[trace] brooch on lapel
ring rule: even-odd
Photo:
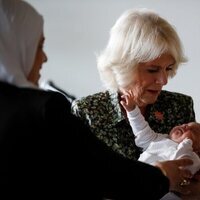
[[[162,121],[164,118],[163,113],[158,111],[155,111],[154,114],[155,118],[160,121]]]

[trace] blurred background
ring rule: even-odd
[[[77,98],[98,92],[104,89],[101,84],[96,66],[96,55],[106,46],[109,36],[110,29],[114,24],[118,17],[126,10],[132,8],[138,8],[145,7],[154,10],[174,25],[182,41],[186,55],[189,61],[180,67],[176,76],[170,80],[164,89],[184,93],[193,96],[196,115],[196,119],[200,122],[200,90],[198,85],[200,85],[200,65],[199,61],[200,55],[200,11],[199,13],[200,4],[200,0],[55,0],[25,0],[31,4],[43,15],[45,22],[45,26],[44,33],[46,38],[45,45],[45,51],[48,57],[48,62],[44,64],[42,72],[41,83],[51,80],[54,84]]]

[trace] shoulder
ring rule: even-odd
[[[87,108],[92,108],[94,107],[103,105],[106,101],[107,103],[110,97],[110,95],[108,91],[104,91],[106,92],[101,92],[93,94],[94,95],[89,95],[85,97],[82,97],[73,101],[72,103],[72,107],[73,109],[80,108],[80,109]]]
[[[66,98],[61,94],[57,92],[51,91],[47,91],[35,88],[29,88],[23,87],[25,88],[15,86],[7,83],[1,82],[0,81],[0,86],[1,94],[0,92],[1,98],[6,100],[6,98],[11,101],[12,99],[15,103],[20,102],[26,102],[27,104],[32,103],[36,101],[38,101],[37,103],[43,104],[44,103],[50,100],[54,100],[54,99],[62,101],[66,100]]]
[[[188,95],[182,93],[174,92],[164,90],[162,91],[161,92],[158,98],[159,99],[161,99],[166,101],[170,100],[170,101],[172,100],[180,102],[180,101],[184,102],[193,101],[192,97]]]
[[[1,98],[0,105],[5,106],[5,110],[9,105],[12,105],[13,110],[15,107],[17,110],[21,110],[22,113],[28,113],[34,116],[38,115],[43,116],[47,113],[56,113],[65,111],[70,110],[71,105],[69,101],[65,98],[65,96],[57,92],[41,90],[42,89],[28,88],[24,88],[18,87],[5,83],[0,83],[0,91],[1,89],[0,100]]]
[[[44,129],[44,131],[48,131],[50,132],[54,130],[54,131],[61,130],[67,126],[65,125],[70,125],[70,127],[74,120],[71,114],[71,104],[67,99],[65,96],[58,92],[51,91],[35,90],[27,90],[23,92],[29,95],[29,103],[26,104],[25,108],[30,115],[37,119],[40,122],[37,124],[41,124],[41,128],[39,129]]]
[[[188,95],[176,92],[174,92],[163,90],[160,94],[158,98],[157,103],[158,105],[162,105],[160,104],[167,106],[167,105],[171,107],[184,108],[184,107],[193,110],[194,102],[192,97]]]
[[[188,95],[176,92],[164,91],[166,90],[162,91],[157,100],[156,105],[157,107],[162,109],[165,114],[168,113],[172,118],[172,113],[174,113],[174,116],[185,119],[188,118],[188,120],[186,120],[186,122],[195,121],[194,105],[192,97]]]
[[[81,98],[72,102],[72,108],[71,106],[72,113],[84,119],[92,120],[91,119],[91,117],[94,121],[98,122],[99,119],[107,118],[108,117],[108,113],[110,113],[114,112],[114,110],[118,109],[117,105],[116,100],[119,100],[115,97],[117,97],[117,92],[116,94],[112,93],[109,91],[104,91],[106,92],[101,92]]]
[[[71,104],[67,98],[59,92],[51,91],[36,90],[34,91],[29,91],[30,95],[31,93],[32,99],[31,104],[37,108],[40,113],[43,113],[44,118],[56,120],[56,118],[60,120],[61,120],[61,118],[65,116],[71,112]]]
[[[163,90],[160,94],[156,102],[150,106],[150,110],[149,114],[148,121],[152,129],[157,132],[164,133],[169,133],[169,132],[174,126],[190,122],[195,121],[195,116],[193,100],[191,96],[185,94]]]
[[[35,108],[40,109],[49,108],[53,110],[51,111],[58,109],[59,107],[66,108],[64,107],[69,107],[70,109],[70,102],[66,99],[64,95],[63,95],[58,92],[51,91],[47,91],[35,89],[24,88],[19,90],[19,95],[22,96],[18,98],[22,99],[23,96],[26,99],[27,103],[33,107],[37,107]]]

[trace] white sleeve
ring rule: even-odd
[[[192,145],[193,143],[191,139],[186,138],[180,143],[178,144],[180,145],[178,145],[176,153],[174,159],[178,158],[176,159],[178,159],[182,157],[191,157],[191,155],[193,151]]]
[[[178,146],[177,150],[171,159],[179,159],[185,157],[187,157],[193,161],[193,164],[188,166],[189,167],[185,167],[188,168],[191,172],[193,174],[195,174],[198,170],[199,172],[200,166],[200,159],[198,155],[193,151],[192,145],[193,143],[191,139],[185,138]]]
[[[151,129],[149,125],[145,120],[138,107],[137,105],[136,108],[133,110],[129,112],[127,112],[127,114],[129,121],[131,127],[134,135],[136,136],[135,141],[136,145],[139,147],[143,148],[144,151],[149,145],[152,141],[156,140],[157,137],[157,133],[156,133]]]

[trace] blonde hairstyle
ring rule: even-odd
[[[182,45],[180,39],[172,25],[162,18],[157,14],[150,10],[146,9],[139,9],[137,10],[133,9],[125,12],[116,22],[112,28],[110,32],[110,36],[109,41],[106,47],[102,53],[97,57],[97,66],[99,71],[100,77],[105,87],[110,90],[117,91],[119,87],[125,87],[129,85],[132,81],[132,74],[138,63],[144,62],[148,62],[153,60],[165,53],[169,53],[172,55],[176,62],[172,72],[170,73],[170,77],[173,77],[176,73],[179,64],[187,61],[183,53]]]

